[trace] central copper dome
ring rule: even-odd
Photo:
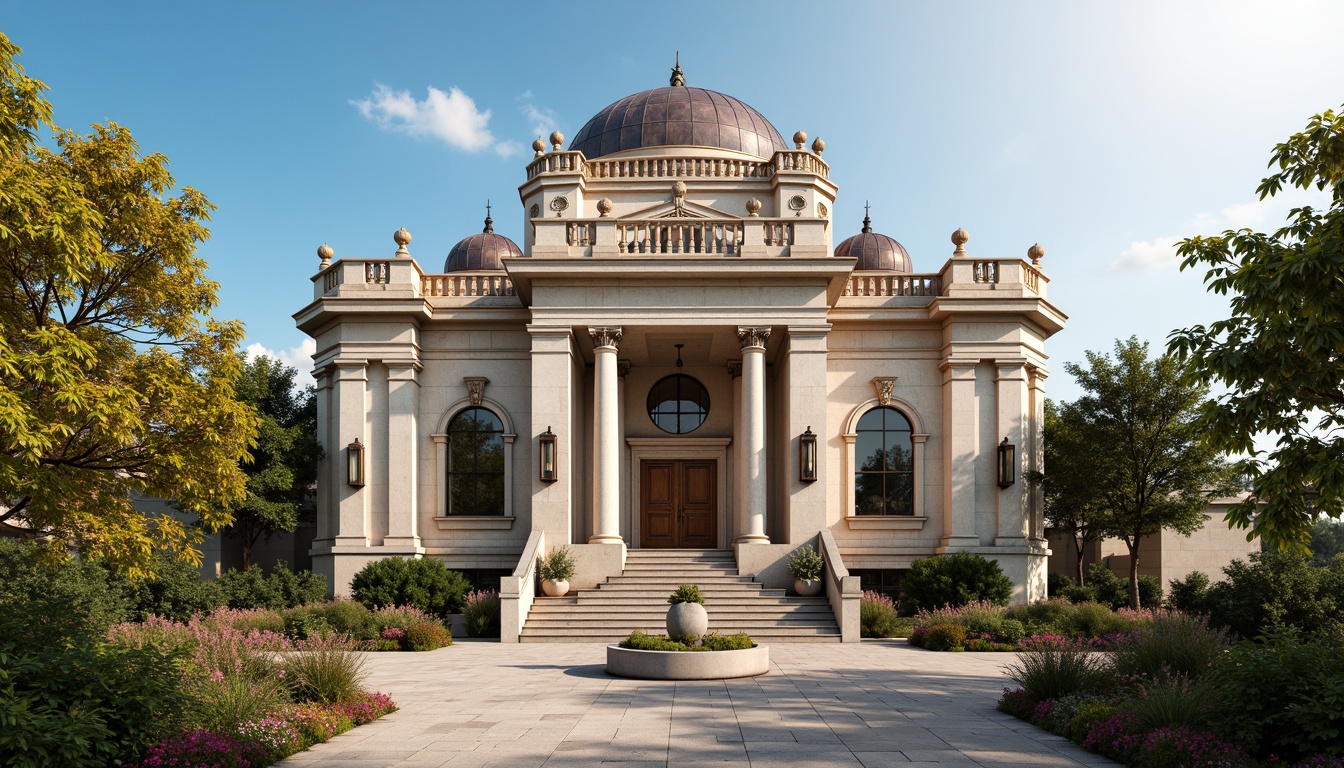
[[[737,99],[714,91],[680,85],[652,89],[631,95],[608,106],[592,117],[575,136],[568,149],[582,151],[588,160],[626,150],[664,146],[700,146],[739,151],[768,160],[776,150],[788,149],[781,134],[756,110]]]

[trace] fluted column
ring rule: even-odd
[[[770,543],[766,531],[766,507],[767,489],[766,456],[765,359],[765,345],[770,333],[770,327],[738,327],[738,335],[742,350],[742,390],[741,410],[744,443],[742,448],[743,466],[742,484],[747,526],[737,541],[741,543]]]
[[[622,337],[622,329],[618,327],[588,328],[594,344],[594,455],[595,483],[593,534],[588,543],[621,543],[620,526],[620,430],[618,365],[618,345]]]

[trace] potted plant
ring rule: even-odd
[[[541,580],[542,588],[546,595],[554,597],[564,596],[569,591],[569,580],[574,576],[576,568],[576,562],[568,546],[564,545],[553,550],[546,556],[539,558],[537,570]]]
[[[811,545],[807,544],[799,548],[790,556],[787,564],[790,572],[795,580],[794,587],[797,594],[801,596],[815,596],[821,592],[823,586],[820,578],[823,565],[823,558]]]
[[[708,616],[703,604],[703,599],[697,586],[683,583],[669,597],[667,602],[672,605],[667,614],[666,625],[668,638],[681,641],[686,638],[696,639],[708,632]]]

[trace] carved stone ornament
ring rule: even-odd
[[[399,229],[394,233],[393,238],[398,247],[396,253],[397,256],[410,256],[407,247],[412,240],[411,234],[404,227]]]
[[[817,214],[819,218],[827,218],[828,214],[828,210],[826,205],[821,202],[817,202]]]
[[[951,235],[951,240],[955,246],[954,255],[965,255],[966,253],[964,246],[969,239],[968,233],[963,228],[959,228]]]
[[[557,217],[561,216],[563,211],[565,211],[569,206],[569,202],[565,196],[558,196],[553,198],[549,204],[550,209],[556,213]]]
[[[632,367],[632,362],[629,360],[622,360],[618,359],[617,364],[617,372],[619,378],[625,378],[629,373]]]
[[[806,206],[807,201],[802,195],[793,195],[788,202],[788,207],[792,210],[799,212],[801,212]]]
[[[740,360],[730,360],[727,364],[728,372],[731,378],[739,378],[742,373],[742,364]]]
[[[750,217],[757,217],[762,209],[762,205],[761,201],[755,198],[750,198],[745,205]]]
[[[771,327],[738,327],[737,333],[742,349],[746,349],[752,347],[759,347],[764,348],[771,333]]]
[[[803,149],[807,139],[807,135],[804,131],[798,130],[793,137],[796,149],[800,150]]]
[[[812,151],[819,156],[822,154],[826,145],[824,141],[819,136],[812,142]]]
[[[545,154],[546,143],[540,137],[533,142],[532,147],[534,150],[534,157],[539,157]]]
[[[607,217],[613,208],[613,203],[611,199],[605,197],[598,200],[596,207],[601,217]]]
[[[1044,254],[1044,249],[1038,242],[1028,249],[1028,255],[1031,260],[1033,266],[1039,266],[1040,261]]]
[[[894,386],[897,380],[896,377],[885,378],[884,376],[871,379],[874,386],[879,404],[883,406],[889,406],[892,401]]]
[[[556,130],[549,137],[551,143],[554,151],[559,151],[564,141],[564,135],[560,131]]]
[[[478,407],[482,405],[486,385],[489,383],[489,379],[484,377],[464,377],[463,381],[467,389],[468,394],[468,398],[471,404]]]
[[[538,218],[541,213],[539,205],[534,203],[530,208],[529,211],[530,218]]]
[[[329,265],[331,259],[334,255],[334,249],[326,243],[324,243],[318,248],[317,253],[321,260],[320,266],[325,267]]]
[[[621,340],[623,333],[622,328],[618,327],[590,327],[588,331],[595,347],[609,347],[616,348]]]

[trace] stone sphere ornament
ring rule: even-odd
[[[535,156],[542,156],[545,152],[546,144],[542,138],[539,137],[533,142],[532,147],[534,150]]]
[[[822,155],[826,145],[821,136],[814,139],[812,146],[812,151],[819,156]]]
[[[684,602],[672,605],[668,611],[666,619],[666,629],[669,638],[699,637],[708,633],[708,617],[706,609],[698,603]]]
[[[550,141],[554,150],[559,151],[564,141],[564,135],[558,129],[550,135]]]
[[[964,244],[969,241],[969,236],[966,230],[962,228],[959,228],[951,234],[951,240],[955,246],[954,254],[965,254]]]
[[[756,198],[752,198],[747,201],[746,206],[749,216],[754,217],[758,216],[762,208],[762,202]]]
[[[1038,242],[1028,249],[1028,254],[1033,266],[1038,266],[1044,254],[1044,249]]]
[[[398,246],[397,255],[409,255],[407,247],[412,240],[411,234],[403,227],[394,232],[393,237],[394,241]]]
[[[323,243],[317,250],[317,254],[321,260],[321,266],[325,267],[329,265],[330,261],[334,255],[334,249],[326,243]]]
[[[596,207],[601,217],[606,217],[613,210],[613,203],[611,199],[605,197],[598,200]]]
[[[800,150],[804,148],[807,140],[807,134],[803,131],[799,130],[794,134],[793,138],[796,148]]]

